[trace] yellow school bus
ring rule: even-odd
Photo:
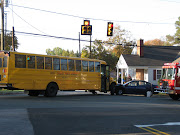
[[[0,87],[9,89],[13,90],[18,89],[22,89],[28,92],[29,96],[37,96],[40,94],[44,94],[45,96],[52,97],[56,96],[58,90],[88,90],[95,94],[96,91],[105,92],[111,91],[112,96],[115,91],[114,87],[116,82],[110,79],[110,71],[108,66],[105,61],[95,59],[81,58],[68,57],[56,56],[45,55],[33,54],[16,52],[12,52],[0,51]]]

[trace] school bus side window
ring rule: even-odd
[[[36,57],[37,61],[37,69],[44,69],[44,57],[40,57],[38,56]]]
[[[76,60],[76,71],[81,71],[81,60]]]
[[[74,71],[75,70],[74,65],[74,60],[70,59],[68,60],[69,70],[70,71]]]
[[[100,72],[100,62],[95,62],[95,72]]]
[[[7,61],[8,57],[6,55],[3,59],[3,67],[7,67]]]
[[[27,56],[29,57],[28,62],[28,68],[30,68],[34,69],[35,67],[35,56]]]
[[[45,57],[45,69],[47,69],[51,70],[52,68],[52,58],[50,57]]]
[[[82,61],[82,65],[83,71],[88,71],[88,61]]]
[[[93,61],[89,61],[89,72],[94,72],[94,62]]]
[[[26,55],[21,55],[15,54],[15,67],[18,68],[26,68]],[[5,66],[3,63],[3,68]],[[4,61],[5,61],[5,60],[4,59]]]
[[[56,70],[60,70],[60,59],[58,58],[54,58],[53,61],[53,69]]]
[[[61,70],[67,70],[67,59],[61,59]]]

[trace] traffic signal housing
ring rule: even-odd
[[[113,22],[108,22],[107,31],[107,36],[113,36]]]
[[[90,24],[90,20],[84,20],[84,25],[89,26]]]
[[[81,35],[92,35],[92,25],[81,25]]]

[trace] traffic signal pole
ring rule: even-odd
[[[91,34],[90,36],[90,59],[91,57]]]
[[[81,53],[80,40],[80,31],[79,33],[79,57],[81,57]]]
[[[4,49],[4,0],[1,0],[1,14],[2,12],[1,17],[1,51],[5,50]]]
[[[12,27],[12,46],[14,52],[15,50],[14,37],[14,27]]]

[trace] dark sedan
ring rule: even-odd
[[[117,84],[115,87],[115,91],[116,95],[129,94],[141,94],[147,96],[147,91],[152,91],[150,92],[154,93],[154,88],[157,88],[157,85],[152,85],[154,84],[145,81],[135,80],[131,81],[130,81],[124,84]]]

